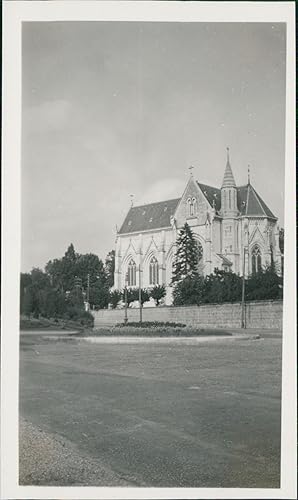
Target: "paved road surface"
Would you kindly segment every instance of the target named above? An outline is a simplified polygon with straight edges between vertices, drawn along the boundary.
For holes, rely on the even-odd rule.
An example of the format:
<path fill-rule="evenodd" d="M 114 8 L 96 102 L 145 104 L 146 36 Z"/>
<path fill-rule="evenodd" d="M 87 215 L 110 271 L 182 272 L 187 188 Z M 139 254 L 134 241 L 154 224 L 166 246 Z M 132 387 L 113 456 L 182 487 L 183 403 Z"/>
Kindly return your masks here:
<path fill-rule="evenodd" d="M 232 340 L 221 339 L 215 342 L 200 343 L 196 346 L 178 345 L 152 345 L 98 344 L 78 343 L 76 339 L 55 341 L 36 336 L 21 338 L 20 381 L 20 412 L 25 421 L 22 425 L 20 437 L 21 451 L 20 476 L 22 484 L 41 484 L 117 486 L 121 485 L 167 487 L 279 487 L 281 353 L 281 338 L 271 338 L 260 340 Z M 46 450 L 50 446 L 56 467 L 43 468 L 37 449 Z M 73 465 L 79 458 L 83 465 L 76 470 Z"/>

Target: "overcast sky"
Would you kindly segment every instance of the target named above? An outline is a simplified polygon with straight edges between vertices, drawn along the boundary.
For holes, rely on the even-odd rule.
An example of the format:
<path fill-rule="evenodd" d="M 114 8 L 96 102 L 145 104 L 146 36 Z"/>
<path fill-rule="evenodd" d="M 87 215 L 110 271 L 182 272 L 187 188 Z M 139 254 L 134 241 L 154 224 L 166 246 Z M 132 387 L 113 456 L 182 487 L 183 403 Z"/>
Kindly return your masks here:
<path fill-rule="evenodd" d="M 61 257 L 71 241 L 79 253 L 93 252 L 103 259 L 114 246 L 116 223 L 119 228 L 130 205 L 130 194 L 134 194 L 134 204 L 173 198 L 181 196 L 189 176 L 188 166 L 195 165 L 194 176 L 201 182 L 220 187 L 226 162 L 226 146 L 230 147 L 231 163 L 237 185 L 247 183 L 247 165 L 251 164 L 251 182 L 283 226 L 285 86 L 285 24 L 213 23 L 41 22 L 23 23 L 23 83 L 22 208 L 22 271 L 28 271 L 35 266 L 43 268 L 48 260 Z"/>

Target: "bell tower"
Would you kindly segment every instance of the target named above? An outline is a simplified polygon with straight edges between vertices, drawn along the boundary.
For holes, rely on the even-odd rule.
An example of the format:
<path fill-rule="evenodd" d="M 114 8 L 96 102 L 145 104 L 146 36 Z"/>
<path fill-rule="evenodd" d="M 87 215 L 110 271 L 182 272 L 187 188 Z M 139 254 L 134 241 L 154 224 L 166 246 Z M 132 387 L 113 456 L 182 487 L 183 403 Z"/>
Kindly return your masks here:
<path fill-rule="evenodd" d="M 229 148 L 227 148 L 227 161 L 223 180 L 221 188 L 221 211 L 220 211 L 222 218 L 222 232 L 221 251 L 232 263 L 232 272 L 239 272 L 239 226 L 237 200 L 237 189 L 230 163 Z"/>
<path fill-rule="evenodd" d="M 229 152 L 229 148 L 227 148 L 227 161 L 223 181 L 221 189 L 221 213 L 223 217 L 237 217 L 238 213 L 237 202 L 237 190 L 236 185 L 230 163 Z"/>

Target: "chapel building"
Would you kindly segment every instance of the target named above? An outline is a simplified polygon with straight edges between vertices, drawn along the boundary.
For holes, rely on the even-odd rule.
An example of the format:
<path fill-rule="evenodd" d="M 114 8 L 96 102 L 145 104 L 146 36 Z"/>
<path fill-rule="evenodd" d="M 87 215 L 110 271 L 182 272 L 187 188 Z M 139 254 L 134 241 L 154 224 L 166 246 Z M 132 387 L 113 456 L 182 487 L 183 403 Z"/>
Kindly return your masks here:
<path fill-rule="evenodd" d="M 248 180 L 246 185 L 237 187 L 232 172 L 228 150 L 227 161 L 221 189 L 197 182 L 191 175 L 181 198 L 174 199 L 138 206 L 131 206 L 116 237 L 114 288 L 123 289 L 125 285 L 132 287 L 150 288 L 158 284 L 165 284 L 167 291 L 165 304 L 172 304 L 172 288 L 170 287 L 176 242 L 179 231 L 186 221 L 191 228 L 198 245 L 199 271 L 204 275 L 211 274 L 216 268 L 247 276 L 252 273 L 257 272 L 260 268 L 273 262 L 277 265 L 277 269 L 281 269 L 281 255 L 279 247 L 279 231 L 277 219 Z"/>

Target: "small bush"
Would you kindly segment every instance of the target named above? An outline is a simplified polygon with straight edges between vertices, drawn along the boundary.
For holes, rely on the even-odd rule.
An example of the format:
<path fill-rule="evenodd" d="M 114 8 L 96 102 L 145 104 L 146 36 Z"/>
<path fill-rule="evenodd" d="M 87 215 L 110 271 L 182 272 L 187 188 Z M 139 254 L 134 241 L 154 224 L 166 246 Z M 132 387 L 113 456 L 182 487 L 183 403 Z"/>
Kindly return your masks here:
<path fill-rule="evenodd" d="M 222 336 L 232 336 L 231 332 L 221 329 L 204 329 L 188 326 L 179 327 L 159 326 L 154 328 L 150 327 L 136 328 L 130 325 L 131 327 L 127 332 L 127 328 L 118 328 L 124 325 L 116 325 L 110 328 L 106 327 L 97 328 L 92 331 L 92 336 L 115 336 L 144 337 L 196 337 L 200 336 L 204 337 L 215 336 L 219 337 Z M 82 334 L 88 337 L 89 333 Z"/>
<path fill-rule="evenodd" d="M 118 290 L 114 289 L 116 290 L 111 291 L 109 295 L 109 301 L 113 309 L 115 309 L 122 298 L 122 292 L 119 290 Z"/>
<path fill-rule="evenodd" d="M 117 324 L 116 327 L 126 327 L 147 328 L 177 328 L 182 328 L 186 327 L 186 325 L 182 323 L 168 322 L 164 322 L 152 321 L 154 322 L 146 321 L 141 322 L 143 323 L 137 322 L 132 322 Z"/>
<path fill-rule="evenodd" d="M 156 306 L 160 306 L 159 305 L 161 301 L 166 295 L 166 289 L 165 285 L 155 285 L 150 291 L 150 297 L 152 297 L 154 299 Z"/>

